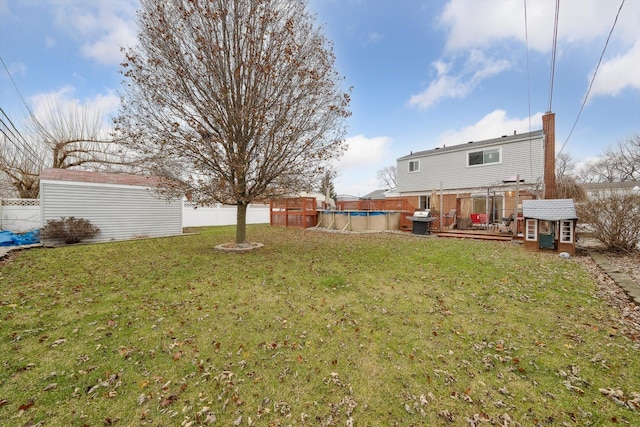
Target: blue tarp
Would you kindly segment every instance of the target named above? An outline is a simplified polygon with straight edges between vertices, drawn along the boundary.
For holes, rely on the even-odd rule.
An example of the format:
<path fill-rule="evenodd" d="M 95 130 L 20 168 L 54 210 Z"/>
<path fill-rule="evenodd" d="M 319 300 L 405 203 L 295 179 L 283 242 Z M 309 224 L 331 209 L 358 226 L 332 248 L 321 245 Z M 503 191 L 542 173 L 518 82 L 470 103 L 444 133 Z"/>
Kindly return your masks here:
<path fill-rule="evenodd" d="M 5 230 L 0 232 L 0 246 L 15 246 L 35 244 L 40 242 L 39 237 L 39 230 L 18 234 Z"/>

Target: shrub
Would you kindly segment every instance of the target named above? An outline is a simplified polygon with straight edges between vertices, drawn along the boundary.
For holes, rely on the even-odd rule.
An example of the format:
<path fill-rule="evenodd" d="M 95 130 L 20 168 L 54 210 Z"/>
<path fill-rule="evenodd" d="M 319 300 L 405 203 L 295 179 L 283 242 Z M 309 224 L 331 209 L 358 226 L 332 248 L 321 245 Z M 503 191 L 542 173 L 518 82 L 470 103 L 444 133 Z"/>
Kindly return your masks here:
<path fill-rule="evenodd" d="M 40 238 L 48 240 L 56 240 L 64 242 L 66 244 L 74 244 L 93 237 L 97 235 L 100 231 L 98 227 L 93 225 L 86 219 L 71 217 L 63 217 L 59 220 L 49 220 L 40 233 Z"/>
<path fill-rule="evenodd" d="M 578 205 L 578 215 L 581 222 L 586 224 L 593 237 L 601 241 L 607 250 L 630 252 L 637 251 L 640 243 L 640 196 L 636 194 L 615 193 L 607 194 L 600 193 L 590 197 L 587 201 Z"/>

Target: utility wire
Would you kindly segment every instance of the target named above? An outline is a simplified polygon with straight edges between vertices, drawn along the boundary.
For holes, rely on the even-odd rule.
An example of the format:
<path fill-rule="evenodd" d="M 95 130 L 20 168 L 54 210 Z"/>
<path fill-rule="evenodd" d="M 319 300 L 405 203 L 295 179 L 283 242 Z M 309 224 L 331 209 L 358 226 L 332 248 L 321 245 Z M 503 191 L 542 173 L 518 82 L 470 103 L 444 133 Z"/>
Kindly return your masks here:
<path fill-rule="evenodd" d="M 554 29 L 553 42 L 551 67 L 550 76 L 549 103 L 548 109 L 547 111 L 552 112 L 552 101 L 554 81 L 555 71 L 556 58 L 557 44 L 557 36 L 559 16 L 559 1 L 561 0 L 556 0 L 555 14 L 554 25 Z"/>
<path fill-rule="evenodd" d="M 37 159 L 38 155 L 16 127 L 12 121 L 2 108 L 0 106 L 0 113 L 4 116 L 11 126 L 11 129 L 4 120 L 0 116 L 0 122 L 4 127 L 14 138 L 9 137 L 5 131 L 2 131 L 3 135 L 14 145 L 19 152 L 26 156 L 30 155 Z M 31 108 L 26 102 L 13 77 L 1 55 L 0 56 L 0 61 L 13 86 L 18 94 L 21 100 L 30 116 L 33 116 L 33 112 Z"/>
<path fill-rule="evenodd" d="M 528 27 L 527 8 L 527 4 L 526 0 L 523 0 L 524 4 L 524 15 L 525 37 L 526 60 L 527 74 L 527 88 L 528 110 L 528 126 L 529 136 L 531 133 L 531 93 L 530 88 L 531 84 L 530 79 L 530 66 L 529 59 L 528 36 Z M 533 170 L 532 139 L 530 135 L 529 143 L 529 149 L 530 153 L 529 157 L 530 163 L 530 174 L 533 175 Z"/>
<path fill-rule="evenodd" d="M 10 132 L 14 139 L 11 139 L 4 131 L 3 133 L 16 147 L 23 155 L 29 154 L 35 158 L 39 157 L 38 156 L 34 149 L 30 145 L 17 128 L 9 117 L 0 106 L 0 112 L 6 119 L 11 126 L 7 126 L 5 120 L 0 117 L 0 123 L 4 126 L 6 130 Z"/>
<path fill-rule="evenodd" d="M 25 100 L 15 82 L 12 76 L 1 55 L 0 56 L 0 61 L 2 64 L 5 71 L 9 77 L 10 80 L 12 84 L 19 96 L 22 102 L 25 106 L 28 113 L 31 115 L 33 114 L 31 107 L 27 104 Z"/>
<path fill-rule="evenodd" d="M 591 90 L 608 45 L 613 32 L 617 23 L 620 13 L 625 2 L 625 0 L 622 0 L 620 6 L 616 15 L 611 29 L 609 33 L 604 46 L 597 65 L 595 69 L 586 94 L 583 101 L 576 118 L 571 129 L 558 154 L 559 155 L 563 150 L 565 146 L 571 137 L 588 99 Z"/>

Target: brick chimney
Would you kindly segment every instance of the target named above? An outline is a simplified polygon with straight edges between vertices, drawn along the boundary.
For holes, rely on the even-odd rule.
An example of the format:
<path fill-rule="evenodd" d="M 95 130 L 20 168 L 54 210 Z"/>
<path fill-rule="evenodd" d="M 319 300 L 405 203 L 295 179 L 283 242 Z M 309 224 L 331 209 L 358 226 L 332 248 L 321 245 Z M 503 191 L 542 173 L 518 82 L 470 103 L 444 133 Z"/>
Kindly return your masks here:
<path fill-rule="evenodd" d="M 549 111 L 542 116 L 543 130 L 545 136 L 544 143 L 544 160 L 543 193 L 543 199 L 557 199 L 557 192 L 555 168 L 555 114 Z"/>

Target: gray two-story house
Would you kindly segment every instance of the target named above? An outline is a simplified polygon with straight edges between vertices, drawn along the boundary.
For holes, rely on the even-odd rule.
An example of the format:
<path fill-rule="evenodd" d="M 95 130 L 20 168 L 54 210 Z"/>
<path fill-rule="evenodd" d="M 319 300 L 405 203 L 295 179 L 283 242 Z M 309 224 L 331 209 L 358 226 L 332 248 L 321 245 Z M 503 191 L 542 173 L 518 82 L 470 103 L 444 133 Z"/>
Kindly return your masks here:
<path fill-rule="evenodd" d="M 430 209 L 434 212 L 450 213 L 455 209 L 457 218 L 473 218 L 474 214 L 488 214 L 490 222 L 498 222 L 502 218 L 516 213 L 516 204 L 520 205 L 523 199 L 544 198 L 553 198 L 551 191 L 555 192 L 555 156 L 554 113 L 547 113 L 543 118 L 543 130 L 503 136 L 487 140 L 475 141 L 423 151 L 415 152 L 397 159 L 397 191 L 419 209 Z"/>

